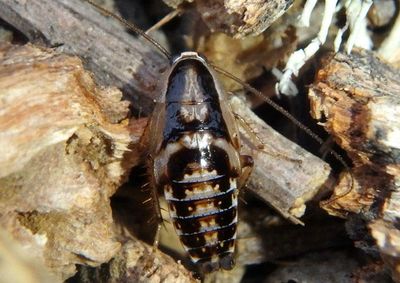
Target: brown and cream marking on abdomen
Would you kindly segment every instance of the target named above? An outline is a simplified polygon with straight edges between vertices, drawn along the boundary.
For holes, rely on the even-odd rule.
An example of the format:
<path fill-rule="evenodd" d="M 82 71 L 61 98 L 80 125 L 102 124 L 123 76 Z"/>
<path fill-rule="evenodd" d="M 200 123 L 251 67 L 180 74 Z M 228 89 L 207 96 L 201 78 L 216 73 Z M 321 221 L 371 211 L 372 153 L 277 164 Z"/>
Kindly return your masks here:
<path fill-rule="evenodd" d="M 223 149 L 213 145 L 211 138 L 210 143 L 196 144 L 196 142 L 188 143 L 188 136 L 182 135 L 178 142 L 181 147 L 171 154 L 167 167 L 167 174 L 170 181 L 164 187 L 164 194 L 169 206 L 170 215 L 182 243 L 194 263 L 201 262 L 209 266 L 203 267 L 212 270 L 220 268 L 229 269 L 233 263 L 233 257 L 236 234 L 237 214 L 237 189 L 236 178 L 231 176 L 229 160 L 228 156 Z M 204 135 L 209 133 L 193 133 L 193 139 L 197 135 Z M 196 137 L 199 142 L 202 137 Z"/>

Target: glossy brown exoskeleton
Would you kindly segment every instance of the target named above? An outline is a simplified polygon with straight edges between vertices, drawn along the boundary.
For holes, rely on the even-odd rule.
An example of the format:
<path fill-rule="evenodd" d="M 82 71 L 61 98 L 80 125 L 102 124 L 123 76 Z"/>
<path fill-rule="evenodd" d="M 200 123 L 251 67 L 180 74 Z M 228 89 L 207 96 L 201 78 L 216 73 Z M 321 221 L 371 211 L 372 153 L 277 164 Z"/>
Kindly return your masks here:
<path fill-rule="evenodd" d="M 152 185 L 157 189 L 162 189 L 169 207 L 169 213 L 181 242 L 195 264 L 204 272 L 210 272 L 219 269 L 231 269 L 234 265 L 234 255 L 237 219 L 237 201 L 238 191 L 245 183 L 253 165 L 251 156 L 240 155 L 239 133 L 234 116 L 227 102 L 225 94 L 214 73 L 205 60 L 194 52 L 185 52 L 173 60 L 171 67 L 163 82 L 163 89 L 148 126 L 147 133 L 149 142 L 150 164 L 150 174 L 153 178 Z"/>

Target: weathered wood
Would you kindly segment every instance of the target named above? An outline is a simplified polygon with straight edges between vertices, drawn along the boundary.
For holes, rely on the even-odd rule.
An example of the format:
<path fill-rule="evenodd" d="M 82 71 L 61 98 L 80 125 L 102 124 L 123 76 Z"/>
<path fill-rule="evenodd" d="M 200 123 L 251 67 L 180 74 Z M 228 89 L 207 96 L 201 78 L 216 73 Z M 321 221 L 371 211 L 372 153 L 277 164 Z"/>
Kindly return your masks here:
<path fill-rule="evenodd" d="M 400 260 L 398 250 L 400 250 L 399 241 L 393 240 L 398 238 L 398 222 L 400 218 L 400 115 L 400 74 L 397 70 L 382 62 L 370 52 L 358 50 L 350 55 L 340 53 L 326 57 L 322 68 L 318 73 L 316 81 L 309 91 L 312 114 L 318 119 L 325 117 L 324 127 L 347 152 L 354 164 L 352 171 L 354 186 L 351 191 L 351 177 L 348 173 L 343 175 L 330 200 L 322 204 L 323 208 L 331 214 L 345 217 L 350 214 L 357 214 L 362 223 L 369 224 L 370 232 L 376 240 L 383 259 L 390 258 L 389 262 L 392 269 L 393 276 L 397 281 L 399 277 L 397 265 L 391 262 Z M 348 226 L 349 232 L 356 237 L 365 237 L 356 231 L 367 228 L 356 224 Z M 393 251 L 388 253 L 387 245 L 391 245 Z"/>
<path fill-rule="evenodd" d="M 99 269 L 83 266 L 74 278 L 76 281 L 84 283 L 103 282 L 161 282 L 192 283 L 201 281 L 195 279 L 191 273 L 185 269 L 183 265 L 176 263 L 173 259 L 150 246 L 138 241 L 134 241 L 126 239 L 121 249 L 110 262 L 104 265 Z"/>
<path fill-rule="evenodd" d="M 63 282 L 50 275 L 42 262 L 38 261 L 35 256 L 23 250 L 17 242 L 12 239 L 11 235 L 0 228 L 0 254 L 1 258 L 0 265 L 1 283 L 54 283 Z"/>
<path fill-rule="evenodd" d="M 400 68 L 400 42 L 399 38 L 400 30 L 400 13 L 398 13 L 394 24 L 389 34 L 382 43 L 378 51 L 379 56 L 387 61 L 391 63 L 398 68 Z"/>
<path fill-rule="evenodd" d="M 400 75 L 398 71 L 383 63 L 370 52 L 362 51 L 357 51 L 349 55 L 339 53 L 324 60 L 323 67 L 318 73 L 316 82 L 311 88 L 309 94 L 311 101 L 311 108 L 312 114 L 317 120 L 325 116 L 326 122 L 322 123 L 325 128 L 348 153 L 354 163 L 355 188 L 352 192 L 328 204 L 325 208 L 332 213 L 340 213 L 340 210 L 358 213 L 369 209 L 372 204 L 385 198 L 397 187 L 395 179 L 399 176 L 400 146 L 398 139 L 400 132 L 400 99 L 398 95 L 400 91 Z M 334 197 L 346 192 L 349 184 L 350 176 L 344 176 L 338 186 Z M 360 202 L 360 198 L 366 200 Z"/>
<path fill-rule="evenodd" d="M 330 168 L 328 164 L 287 139 L 275 131 L 263 121 L 254 114 L 249 108 L 243 107 L 244 102 L 236 97 L 232 97 L 230 103 L 234 112 L 248 122 L 249 129 L 243 126 L 240 129 L 243 146 L 243 151 L 251 154 L 254 159 L 254 168 L 248 184 L 248 189 L 256 195 L 271 205 L 285 217 L 298 224 L 302 222 L 297 219 L 304 214 L 306 208 L 305 203 L 314 197 L 321 187 L 327 180 L 330 172 Z M 255 135 L 256 133 L 260 140 L 254 140 L 248 130 L 253 130 Z M 258 149 L 256 145 L 263 145 L 265 149 Z"/>
<path fill-rule="evenodd" d="M 128 103 L 121 100 L 122 94 L 116 89 L 96 89 L 92 79 L 84 70 L 80 60 L 76 57 L 70 57 L 51 50 L 45 50 L 29 45 L 20 47 L 1 43 L 0 48 L 0 222 L 2 229 L 11 233 L 14 239 L 39 261 L 44 262 L 48 269 L 60 280 L 67 278 L 75 273 L 75 264 L 85 264 L 95 266 L 108 261 L 118 252 L 120 245 L 115 239 L 109 198 L 126 179 L 131 167 L 138 162 L 139 157 L 132 144 L 137 143 L 140 137 L 135 129 L 135 123 L 126 119 L 128 112 Z"/>
<path fill-rule="evenodd" d="M 145 44 L 143 39 L 133 37 L 118 23 L 99 14 L 93 7 L 81 0 L 34 0 L 30 1 L 14 0 L 0 0 L 0 18 L 9 23 L 28 37 L 32 43 L 33 42 L 52 47 L 59 47 L 56 49 L 69 54 L 76 55 L 83 59 L 86 65 L 95 75 L 97 82 L 104 86 L 115 86 L 123 90 L 133 103 L 133 107 L 139 107 L 146 115 L 152 111 L 153 101 L 157 96 L 157 84 L 160 73 L 168 63 L 150 44 Z"/>
<path fill-rule="evenodd" d="M 254 36 L 263 32 L 290 8 L 294 0 L 273 0 L 275 1 L 261 0 L 257 1 L 251 0 L 244 0 L 228 1 L 218 0 L 210 1 L 198 0 L 193 2 L 196 4 L 196 9 L 201 15 L 205 24 L 213 31 L 220 31 L 230 35 L 236 38 L 242 38 L 249 35 Z M 174 0 L 164 0 L 164 2 L 172 7 L 176 8 L 186 2 L 192 2 L 194 1 Z"/>
<path fill-rule="evenodd" d="M 385 262 L 392 272 L 392 277 L 395 282 L 400 282 L 400 232 L 396 223 L 392 223 L 388 221 L 381 220 L 377 220 L 369 225 L 372 237 L 376 240 L 376 243 L 380 251 L 383 261 Z"/>

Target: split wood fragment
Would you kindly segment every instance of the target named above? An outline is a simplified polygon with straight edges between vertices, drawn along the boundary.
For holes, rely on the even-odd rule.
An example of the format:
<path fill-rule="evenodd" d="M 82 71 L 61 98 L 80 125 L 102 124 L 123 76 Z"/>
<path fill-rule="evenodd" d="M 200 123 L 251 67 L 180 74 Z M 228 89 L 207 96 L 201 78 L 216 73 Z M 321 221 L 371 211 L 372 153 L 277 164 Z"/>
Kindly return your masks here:
<path fill-rule="evenodd" d="M 260 141 L 254 141 L 254 137 L 249 136 L 249 131 L 240 126 L 243 148 L 244 152 L 248 152 L 254 157 L 254 167 L 248 185 L 248 189 L 276 209 L 279 213 L 293 222 L 299 224 L 303 223 L 297 219 L 304 214 L 306 208 L 305 203 L 313 198 L 318 192 L 321 187 L 328 179 L 330 168 L 328 164 L 287 139 L 275 131 L 263 121 L 259 118 L 248 108 L 244 106 L 244 102 L 236 97 L 231 97 L 230 102 L 233 111 L 241 117 L 245 117 L 250 126 L 255 132 L 260 139 Z M 257 149 L 254 145 L 259 145 L 261 140 L 265 149 Z"/>
<path fill-rule="evenodd" d="M 270 26 L 292 6 L 294 0 L 276 0 L 272 1 L 264 0 L 227 0 L 215 0 L 210 3 L 210 1 L 198 0 L 164 0 L 165 3 L 175 9 L 186 2 L 194 2 L 196 9 L 201 16 L 205 24 L 214 32 L 216 31 L 223 32 L 235 38 L 242 38 L 246 36 L 254 36 L 260 34 Z"/>
<path fill-rule="evenodd" d="M 194 278 L 192 274 L 186 270 L 184 266 L 175 262 L 172 258 L 153 248 L 139 241 L 125 240 L 121 249 L 107 265 L 102 266 L 100 273 L 98 268 L 93 268 L 86 266 L 82 267 L 75 279 L 79 278 L 79 282 L 83 283 L 104 282 L 138 282 L 142 283 L 153 282 L 195 283 L 200 281 Z"/>
<path fill-rule="evenodd" d="M 168 63 L 151 45 L 146 43 L 142 38 L 135 38 L 116 22 L 98 13 L 93 7 L 81 0 L 40 0 L 28 1 L 0 0 L 0 17 L 20 31 L 32 42 L 50 47 L 58 47 L 57 49 L 65 53 L 78 56 L 84 60 L 85 66 L 93 72 L 98 83 L 104 86 L 114 86 L 120 88 L 134 102 L 133 107 L 140 106 L 142 113 L 149 114 L 153 106 L 153 102 L 157 94 L 157 83 L 160 73 Z"/>
<path fill-rule="evenodd" d="M 393 279 L 400 279 L 399 265 L 400 259 L 400 244 L 398 232 L 400 213 L 400 97 L 400 75 L 398 70 L 386 64 L 380 60 L 371 52 L 363 50 L 356 50 L 350 55 L 339 53 L 326 57 L 314 83 L 309 92 L 312 115 L 318 119 L 325 118 L 324 127 L 347 152 L 354 164 L 352 175 L 354 179 L 354 188 L 349 192 L 351 175 L 343 174 L 331 200 L 322 204 L 323 208 L 333 215 L 345 217 L 351 214 L 353 219 L 362 219 L 360 223 L 366 223 L 384 261 L 391 267 Z M 357 231 L 361 229 L 360 225 L 348 225 L 349 234 L 357 235 Z"/>

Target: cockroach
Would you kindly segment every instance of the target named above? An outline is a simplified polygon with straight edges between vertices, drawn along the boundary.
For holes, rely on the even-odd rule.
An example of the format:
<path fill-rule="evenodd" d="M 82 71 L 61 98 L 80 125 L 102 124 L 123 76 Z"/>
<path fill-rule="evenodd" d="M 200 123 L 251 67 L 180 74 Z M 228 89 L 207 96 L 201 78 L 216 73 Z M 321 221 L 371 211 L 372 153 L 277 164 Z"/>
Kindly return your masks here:
<path fill-rule="evenodd" d="M 161 80 L 163 86 L 144 135 L 149 159 L 148 165 L 153 197 L 159 220 L 162 221 L 157 195 L 159 189 L 163 191 L 167 202 L 171 219 L 182 244 L 192 261 L 203 274 L 222 269 L 228 270 L 234 267 L 235 244 L 238 216 L 237 207 L 239 190 L 245 185 L 253 166 L 253 160 L 251 156 L 241 154 L 240 138 L 236 118 L 229 105 L 226 94 L 217 78 L 216 71 L 240 83 L 249 91 L 260 96 L 308 134 L 322 144 L 322 140 L 285 110 L 258 91 L 226 71 L 214 65 L 195 52 L 184 52 L 173 58 L 166 49 L 136 26 L 113 14 L 89 0 L 84 0 L 94 6 L 104 14 L 114 18 L 149 41 L 170 60 L 170 67 Z M 335 152 L 330 152 L 343 163 L 343 158 Z"/>
<path fill-rule="evenodd" d="M 204 272 L 210 272 L 219 269 L 231 269 L 234 264 L 234 253 L 237 219 L 237 200 L 238 190 L 243 187 L 254 162 L 250 156 L 240 154 L 239 134 L 234 115 L 226 102 L 226 96 L 213 70 L 206 61 L 195 52 L 184 52 L 172 60 L 170 69 L 164 78 L 165 84 L 149 124 L 148 132 L 150 137 L 149 152 L 152 157 L 149 166 L 154 188 L 162 188 L 169 208 L 169 212 L 176 231 L 185 249 L 193 262 Z"/>

